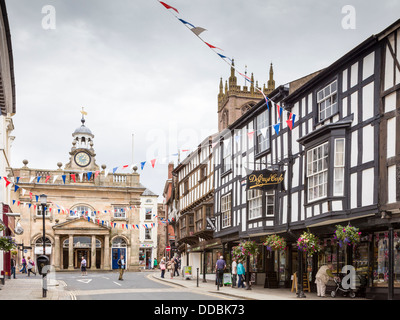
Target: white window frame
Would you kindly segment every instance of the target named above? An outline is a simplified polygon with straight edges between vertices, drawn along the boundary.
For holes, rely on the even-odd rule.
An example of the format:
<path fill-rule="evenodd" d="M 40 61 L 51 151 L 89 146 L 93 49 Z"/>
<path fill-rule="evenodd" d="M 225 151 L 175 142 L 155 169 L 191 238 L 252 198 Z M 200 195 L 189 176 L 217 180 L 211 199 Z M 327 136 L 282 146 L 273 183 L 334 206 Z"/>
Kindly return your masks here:
<path fill-rule="evenodd" d="M 223 155 L 222 153 L 223 159 L 222 158 L 223 168 L 223 172 L 226 172 L 232 169 L 232 145 L 231 141 L 232 142 L 231 138 L 225 138 L 223 141 Z"/>
<path fill-rule="evenodd" d="M 150 208 L 145 208 L 144 216 L 144 220 L 149 221 L 147 220 L 152 220 L 152 210 L 154 209 Z M 149 213 L 150 217 L 149 219 L 146 217 Z"/>
<path fill-rule="evenodd" d="M 345 139 L 343 138 L 339 138 L 334 140 L 334 175 L 333 192 L 334 196 L 343 196 L 344 194 L 344 182 L 345 160 Z M 338 143 L 341 142 L 343 143 L 342 149 L 342 153 L 338 148 Z"/>
<path fill-rule="evenodd" d="M 113 211 L 113 215 L 115 219 L 126 219 L 126 208 L 121 206 L 114 206 Z"/>
<path fill-rule="evenodd" d="M 90 207 L 83 205 L 76 205 L 73 210 L 71 210 L 73 213 L 70 212 L 70 217 L 81 217 L 83 216 L 92 218 L 94 215 L 94 213 Z M 85 208 L 88 210 L 81 210 L 83 209 L 81 208 Z M 86 216 L 86 211 L 89 213 Z M 79 208 L 80 210 L 77 209 Z M 82 213 L 83 212 L 85 213 Z"/>
<path fill-rule="evenodd" d="M 318 121 L 321 122 L 329 118 L 333 115 L 337 113 L 338 109 L 338 100 L 337 91 L 338 93 L 337 79 L 319 91 L 317 93 L 318 118 Z"/>
<path fill-rule="evenodd" d="M 307 186 L 308 198 L 308 202 L 316 201 L 327 197 L 328 177 L 328 173 L 329 167 L 328 163 L 329 155 L 329 143 L 327 142 L 322 144 L 307 151 L 307 176 L 308 182 Z M 324 152 L 325 147 L 328 152 L 325 156 Z M 321 156 L 319 156 L 319 150 L 321 150 Z"/>
<path fill-rule="evenodd" d="M 266 201 L 266 216 L 272 216 L 276 213 L 274 211 L 275 199 L 275 191 L 273 190 L 268 190 L 265 195 Z M 267 213 L 270 211 L 267 209 L 271 208 L 272 206 L 272 213 Z M 269 200 L 272 200 L 270 204 Z"/>
<path fill-rule="evenodd" d="M 145 240 L 152 240 L 152 228 L 145 228 L 145 232 L 144 237 Z"/>
<path fill-rule="evenodd" d="M 232 219 L 232 210 L 231 193 L 230 193 L 222 197 L 221 198 L 221 210 L 222 224 L 222 228 L 224 228 L 231 227 Z"/>
<path fill-rule="evenodd" d="M 42 217 L 42 207 L 40 204 L 36 206 L 36 216 L 38 217 Z M 50 217 L 50 211 L 48 206 L 46 206 L 45 214 L 45 218 L 48 217 Z"/>
<path fill-rule="evenodd" d="M 263 194 L 262 190 L 255 189 L 251 190 L 252 189 L 248 190 L 248 200 L 249 220 L 251 220 L 256 219 L 262 217 L 262 202 Z"/>
<path fill-rule="evenodd" d="M 260 114 L 256 117 L 257 139 L 256 141 L 257 145 L 257 153 L 260 153 L 269 149 L 270 145 L 269 136 L 269 115 L 268 110 L 266 110 Z M 266 128 L 266 136 L 264 137 L 261 131 L 261 129 L 263 129 Z"/>

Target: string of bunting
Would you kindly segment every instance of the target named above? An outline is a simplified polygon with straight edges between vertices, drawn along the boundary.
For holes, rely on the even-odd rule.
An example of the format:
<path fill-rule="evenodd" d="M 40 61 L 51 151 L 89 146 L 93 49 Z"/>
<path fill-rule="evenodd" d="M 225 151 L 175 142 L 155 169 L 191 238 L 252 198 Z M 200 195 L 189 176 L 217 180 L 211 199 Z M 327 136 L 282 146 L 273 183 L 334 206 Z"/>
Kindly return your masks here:
<path fill-rule="evenodd" d="M 162 1 L 158 2 L 165 7 L 170 13 L 186 27 L 191 31 L 205 44 L 226 63 L 231 67 L 241 76 L 247 81 L 254 85 L 255 89 L 260 92 L 263 96 L 266 103 L 267 109 L 269 109 L 269 105 L 270 103 L 274 109 L 276 107 L 278 119 L 279 122 L 269 127 L 273 127 L 278 136 L 281 128 L 282 112 L 285 108 L 276 103 L 267 97 L 262 90 L 256 86 L 254 82 L 247 75 L 240 72 L 236 69 L 231 58 L 218 52 L 217 50 L 225 51 L 224 50 L 203 40 L 199 35 L 206 30 L 205 28 L 193 25 L 193 24 L 179 17 L 180 13 L 176 8 Z M 294 126 L 296 115 L 289 111 L 286 122 L 288 127 L 292 130 Z"/>

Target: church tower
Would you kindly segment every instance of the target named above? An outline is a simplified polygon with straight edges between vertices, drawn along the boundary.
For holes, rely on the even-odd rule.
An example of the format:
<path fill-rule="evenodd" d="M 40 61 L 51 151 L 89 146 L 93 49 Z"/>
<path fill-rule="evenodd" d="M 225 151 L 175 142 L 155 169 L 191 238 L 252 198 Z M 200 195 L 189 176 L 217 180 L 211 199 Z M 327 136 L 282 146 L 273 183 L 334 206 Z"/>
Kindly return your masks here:
<path fill-rule="evenodd" d="M 225 129 L 244 114 L 248 110 L 258 102 L 259 100 L 264 98 L 262 94 L 257 90 L 255 90 L 253 73 L 250 78 L 251 80 L 250 88 L 244 85 L 242 89 L 237 83 L 237 78 L 235 75 L 234 61 L 232 59 L 231 72 L 230 77 L 225 83 L 225 89 L 224 87 L 222 78 L 220 79 L 218 99 L 218 131 L 220 132 Z M 269 73 L 269 79 L 267 83 L 267 88 L 264 83 L 263 90 L 264 94 L 267 95 L 275 89 L 275 82 L 273 78 L 274 73 L 272 64 L 271 62 Z M 256 81 L 256 85 L 258 88 L 258 84 Z"/>
<path fill-rule="evenodd" d="M 72 134 L 73 138 L 71 151 L 69 152 L 70 156 L 69 162 L 65 166 L 65 170 L 76 170 L 95 171 L 100 170 L 98 165 L 96 164 L 95 159 L 96 154 L 95 154 L 93 146 L 94 144 L 93 142 L 94 136 L 89 128 L 85 126 L 85 122 L 84 113 L 82 112 L 81 126 L 76 129 Z"/>

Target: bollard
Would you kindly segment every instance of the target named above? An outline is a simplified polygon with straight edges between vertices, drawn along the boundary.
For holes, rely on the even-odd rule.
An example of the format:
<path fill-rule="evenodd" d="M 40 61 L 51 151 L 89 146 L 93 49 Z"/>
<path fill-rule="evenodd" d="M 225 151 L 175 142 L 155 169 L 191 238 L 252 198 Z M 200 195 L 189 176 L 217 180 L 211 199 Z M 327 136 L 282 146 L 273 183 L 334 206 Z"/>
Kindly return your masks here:
<path fill-rule="evenodd" d="M 199 287 L 199 268 L 197 268 L 197 287 Z"/>

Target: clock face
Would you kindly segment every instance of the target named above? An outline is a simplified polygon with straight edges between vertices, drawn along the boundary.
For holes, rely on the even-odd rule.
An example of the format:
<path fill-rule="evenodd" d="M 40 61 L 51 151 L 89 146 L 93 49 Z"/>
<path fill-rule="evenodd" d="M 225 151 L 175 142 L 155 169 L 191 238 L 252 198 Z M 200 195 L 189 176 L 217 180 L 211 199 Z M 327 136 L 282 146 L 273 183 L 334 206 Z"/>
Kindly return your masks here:
<path fill-rule="evenodd" d="M 90 162 L 90 156 L 85 152 L 78 152 L 75 156 L 75 161 L 79 166 L 83 167 L 87 166 Z"/>

